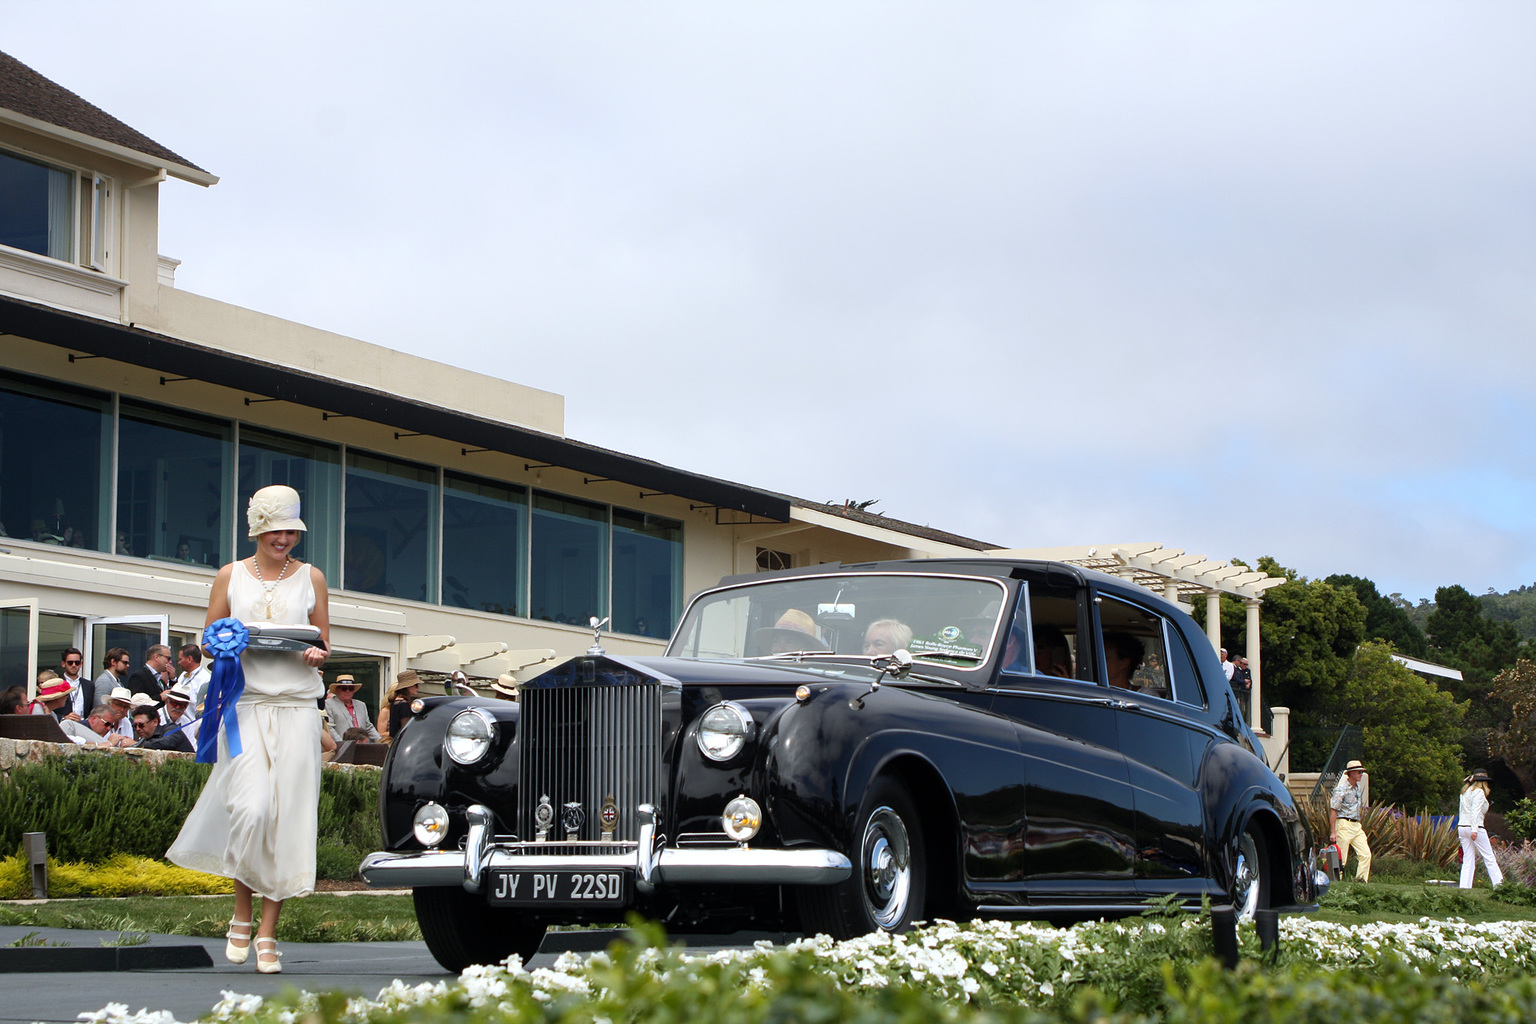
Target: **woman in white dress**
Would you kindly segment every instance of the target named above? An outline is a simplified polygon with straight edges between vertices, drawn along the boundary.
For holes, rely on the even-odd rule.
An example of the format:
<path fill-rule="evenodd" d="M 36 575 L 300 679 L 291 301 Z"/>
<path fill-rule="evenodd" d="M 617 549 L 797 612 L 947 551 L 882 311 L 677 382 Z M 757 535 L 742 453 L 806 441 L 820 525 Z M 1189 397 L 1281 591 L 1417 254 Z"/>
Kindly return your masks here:
<path fill-rule="evenodd" d="M 241 622 L 316 626 L 326 647 L 312 647 L 298 654 L 246 650 L 240 657 L 246 685 L 236 705 L 241 752 L 231 759 L 226 735 L 221 729 L 215 768 L 167 857 L 183 867 L 232 878 L 236 894 L 235 913 L 227 935 L 226 956 L 232 963 L 244 963 L 252 945 L 253 894 L 263 897 L 259 928 L 255 935 L 257 971 L 274 974 L 281 970 L 275 935 L 283 900 L 309 894 L 314 888 L 322 722 L 317 702 L 324 689 L 318 669 L 326 660 L 329 644 L 328 592 L 321 571 L 292 557 L 304 531 L 298 494 L 291 488 L 277 484 L 257 490 L 247 509 L 249 536 L 257 541 L 254 556 L 223 566 L 213 584 L 206 623 L 233 616 Z"/>
<path fill-rule="evenodd" d="M 1462 854 L 1460 889 L 1471 889 L 1475 880 L 1477 857 L 1481 856 L 1488 873 L 1491 885 L 1497 887 L 1504 879 L 1493 852 L 1484 823 L 1489 808 L 1490 777 L 1481 769 L 1466 777 L 1460 798 L 1458 820 L 1458 833 Z"/>

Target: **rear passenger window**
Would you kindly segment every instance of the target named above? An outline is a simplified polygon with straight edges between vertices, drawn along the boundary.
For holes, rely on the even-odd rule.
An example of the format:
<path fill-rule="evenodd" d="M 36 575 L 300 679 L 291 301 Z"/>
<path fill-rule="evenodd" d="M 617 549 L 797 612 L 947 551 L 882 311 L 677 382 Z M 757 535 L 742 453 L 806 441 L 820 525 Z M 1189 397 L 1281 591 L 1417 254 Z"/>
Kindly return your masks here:
<path fill-rule="evenodd" d="M 1163 617 L 1131 604 L 1105 595 L 1099 604 L 1106 678 L 1111 687 L 1126 689 L 1166 699 L 1174 699 L 1169 677 Z"/>
<path fill-rule="evenodd" d="M 1199 707 L 1206 706 L 1207 699 L 1192 657 L 1177 628 L 1170 622 L 1165 624 L 1170 657 L 1169 664 L 1175 698 L 1179 702 Z"/>

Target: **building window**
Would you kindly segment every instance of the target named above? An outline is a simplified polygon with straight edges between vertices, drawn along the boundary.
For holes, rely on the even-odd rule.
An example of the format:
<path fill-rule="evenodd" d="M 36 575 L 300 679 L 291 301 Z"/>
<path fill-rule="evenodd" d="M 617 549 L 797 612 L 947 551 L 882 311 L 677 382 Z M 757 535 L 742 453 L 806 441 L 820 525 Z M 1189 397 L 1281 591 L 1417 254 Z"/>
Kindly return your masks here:
<path fill-rule="evenodd" d="M 75 173 L 0 151 L 0 244 L 65 261 L 73 260 L 73 218 Z"/>
<path fill-rule="evenodd" d="M 526 615 L 523 605 L 528 527 L 528 493 L 525 487 L 445 472 L 443 502 L 442 571 L 442 604 L 508 615 Z"/>
<path fill-rule="evenodd" d="M 235 493 L 235 525 L 236 547 L 244 556 L 254 552 L 254 541 L 247 539 L 248 530 L 244 514 L 245 504 L 256 490 L 272 484 L 284 484 L 294 488 L 301 497 L 301 515 L 308 530 L 296 554 L 322 570 L 328 580 L 339 580 L 340 470 L 340 448 L 241 425 L 239 439 L 238 472 Z"/>
<path fill-rule="evenodd" d="M 7 375 L 0 376 L 0 535 L 101 551 L 106 545 L 105 532 L 111 517 L 102 483 L 109 478 L 111 427 L 111 400 L 109 395 Z"/>
<path fill-rule="evenodd" d="M 681 612 L 682 524 L 676 520 L 615 508 L 613 512 L 612 544 L 613 548 L 613 631 L 663 638 L 668 637 Z"/>
<path fill-rule="evenodd" d="M 602 618 L 608 615 L 608 506 L 536 491 L 532 505 L 530 568 L 532 618 L 586 626 L 592 616 Z"/>
<path fill-rule="evenodd" d="M 793 568 L 793 556 L 787 553 L 759 547 L 756 550 L 756 563 L 758 571 L 770 571 Z"/>
<path fill-rule="evenodd" d="M 117 501 L 117 534 L 113 549 L 116 554 L 183 561 L 217 567 L 230 559 L 226 512 L 233 504 L 230 495 L 232 444 L 230 423 L 175 412 L 166 408 L 122 400 L 119 407 Z"/>
<path fill-rule="evenodd" d="M 428 467 L 367 455 L 348 453 L 346 470 L 343 585 L 346 589 L 425 602 L 437 602 L 436 545 L 438 500 L 437 471 Z"/>

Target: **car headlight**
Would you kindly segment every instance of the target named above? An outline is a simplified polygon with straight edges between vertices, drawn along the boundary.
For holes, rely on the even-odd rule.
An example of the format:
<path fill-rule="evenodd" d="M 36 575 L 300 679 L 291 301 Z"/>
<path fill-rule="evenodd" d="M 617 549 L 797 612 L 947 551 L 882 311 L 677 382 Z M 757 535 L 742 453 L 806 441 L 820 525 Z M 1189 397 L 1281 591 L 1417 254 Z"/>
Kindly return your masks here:
<path fill-rule="evenodd" d="M 727 761 L 739 754 L 751 739 L 754 732 L 754 722 L 749 712 L 739 704 L 727 701 L 711 706 L 700 718 L 696 735 L 699 748 L 707 758 L 717 761 Z"/>
<path fill-rule="evenodd" d="M 449 822 L 448 814 L 445 808 L 434 802 L 429 802 L 419 807 L 414 816 L 413 831 L 416 839 L 424 846 L 431 848 L 441 844 L 448 834 Z"/>
<path fill-rule="evenodd" d="M 733 840 L 744 843 L 756 836 L 761 829 L 762 821 L 762 813 L 759 803 L 744 795 L 735 798 L 728 803 L 722 815 L 722 825 L 725 831 Z"/>
<path fill-rule="evenodd" d="M 490 749 L 498 730 L 496 721 L 483 708 L 471 708 L 458 713 L 449 724 L 445 741 L 446 750 L 452 760 L 462 765 L 472 765 L 483 759 Z"/>

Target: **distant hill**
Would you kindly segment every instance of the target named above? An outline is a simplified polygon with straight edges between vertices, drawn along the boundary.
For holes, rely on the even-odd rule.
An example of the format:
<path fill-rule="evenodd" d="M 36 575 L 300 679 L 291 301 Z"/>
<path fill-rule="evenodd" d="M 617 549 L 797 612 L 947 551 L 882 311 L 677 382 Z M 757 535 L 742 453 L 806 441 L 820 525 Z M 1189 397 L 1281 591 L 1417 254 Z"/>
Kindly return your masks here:
<path fill-rule="evenodd" d="M 1536 584 L 1501 594 L 1491 592 L 1479 598 L 1485 615 L 1492 620 L 1511 623 L 1523 639 L 1536 638 Z"/>
<path fill-rule="evenodd" d="M 1536 638 L 1536 583 L 1500 594 L 1491 590 L 1479 599 L 1485 615 L 1491 620 L 1510 623 L 1522 639 L 1528 640 Z M 1395 601 L 1421 630 L 1427 629 L 1428 618 L 1436 610 L 1436 605 L 1427 599 L 1421 599 L 1417 605 L 1410 605 L 1398 595 L 1392 595 Z"/>

